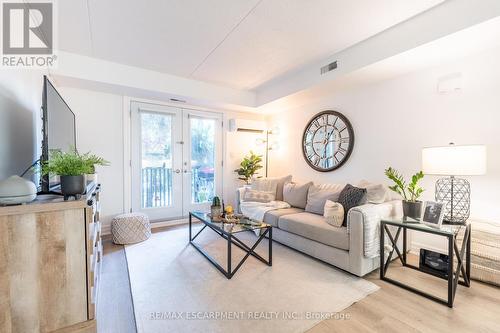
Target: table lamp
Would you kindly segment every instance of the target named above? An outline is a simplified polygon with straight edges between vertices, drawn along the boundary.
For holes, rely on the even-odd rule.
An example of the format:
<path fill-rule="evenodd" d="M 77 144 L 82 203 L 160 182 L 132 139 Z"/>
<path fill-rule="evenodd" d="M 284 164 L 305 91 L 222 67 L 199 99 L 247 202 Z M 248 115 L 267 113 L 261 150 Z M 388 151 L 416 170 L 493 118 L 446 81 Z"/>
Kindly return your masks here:
<path fill-rule="evenodd" d="M 422 149 L 422 170 L 424 174 L 433 175 L 441 175 L 449 177 L 437 180 L 435 188 L 435 200 L 444 204 L 445 212 L 443 222 L 450 224 L 464 224 L 470 215 L 470 183 L 465 179 L 455 177 L 460 176 L 485 175 L 486 171 L 486 146 L 482 145 L 455 145 L 451 142 L 449 146 L 429 147 Z"/>

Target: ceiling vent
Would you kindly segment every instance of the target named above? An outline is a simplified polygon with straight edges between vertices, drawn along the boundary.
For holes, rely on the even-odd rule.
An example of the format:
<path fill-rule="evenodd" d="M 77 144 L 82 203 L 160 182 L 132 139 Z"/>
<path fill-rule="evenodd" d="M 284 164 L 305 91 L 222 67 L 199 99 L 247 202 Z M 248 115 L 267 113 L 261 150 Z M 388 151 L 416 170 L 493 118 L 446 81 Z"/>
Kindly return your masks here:
<path fill-rule="evenodd" d="M 329 64 L 322 67 L 321 66 L 320 72 L 321 70 L 321 75 L 322 75 L 331 71 L 337 68 L 337 61 L 333 61 L 335 62 L 329 63 Z"/>

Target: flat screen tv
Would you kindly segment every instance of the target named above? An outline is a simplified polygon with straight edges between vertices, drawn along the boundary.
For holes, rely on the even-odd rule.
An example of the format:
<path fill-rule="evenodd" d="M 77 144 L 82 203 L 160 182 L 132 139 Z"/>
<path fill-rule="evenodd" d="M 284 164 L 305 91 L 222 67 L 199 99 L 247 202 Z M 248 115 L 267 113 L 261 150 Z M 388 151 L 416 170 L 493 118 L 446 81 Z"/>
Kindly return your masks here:
<path fill-rule="evenodd" d="M 44 76 L 43 92 L 42 97 L 42 150 L 41 163 L 48 161 L 51 151 L 56 150 L 67 152 L 73 147 L 76 148 L 76 131 L 75 116 L 71 109 L 46 76 Z M 41 193 L 49 193 L 59 185 L 58 181 L 47 176 L 41 178 Z"/>

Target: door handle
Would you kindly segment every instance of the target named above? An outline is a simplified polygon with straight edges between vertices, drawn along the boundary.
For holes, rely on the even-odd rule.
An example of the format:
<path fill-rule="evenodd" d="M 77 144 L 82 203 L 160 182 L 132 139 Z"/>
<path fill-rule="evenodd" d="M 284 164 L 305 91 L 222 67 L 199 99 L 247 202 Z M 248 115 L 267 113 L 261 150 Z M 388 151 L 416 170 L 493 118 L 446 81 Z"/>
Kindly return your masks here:
<path fill-rule="evenodd" d="M 176 169 L 174 172 L 178 174 L 182 171 L 180 169 Z"/>

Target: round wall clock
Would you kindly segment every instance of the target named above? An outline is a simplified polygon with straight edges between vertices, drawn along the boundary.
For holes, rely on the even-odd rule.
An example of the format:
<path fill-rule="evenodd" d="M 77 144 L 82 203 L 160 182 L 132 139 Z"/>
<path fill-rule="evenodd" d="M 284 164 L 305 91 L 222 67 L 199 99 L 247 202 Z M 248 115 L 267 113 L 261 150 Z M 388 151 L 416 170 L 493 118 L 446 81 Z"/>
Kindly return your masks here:
<path fill-rule="evenodd" d="M 344 164 L 348 159 L 351 154 L 354 144 L 354 132 L 352 126 L 347 118 L 342 114 L 336 111 L 327 110 L 316 114 L 308 123 L 304 131 L 302 143 L 303 153 L 306 162 L 314 169 L 318 171 L 325 172 L 335 170 Z"/>

